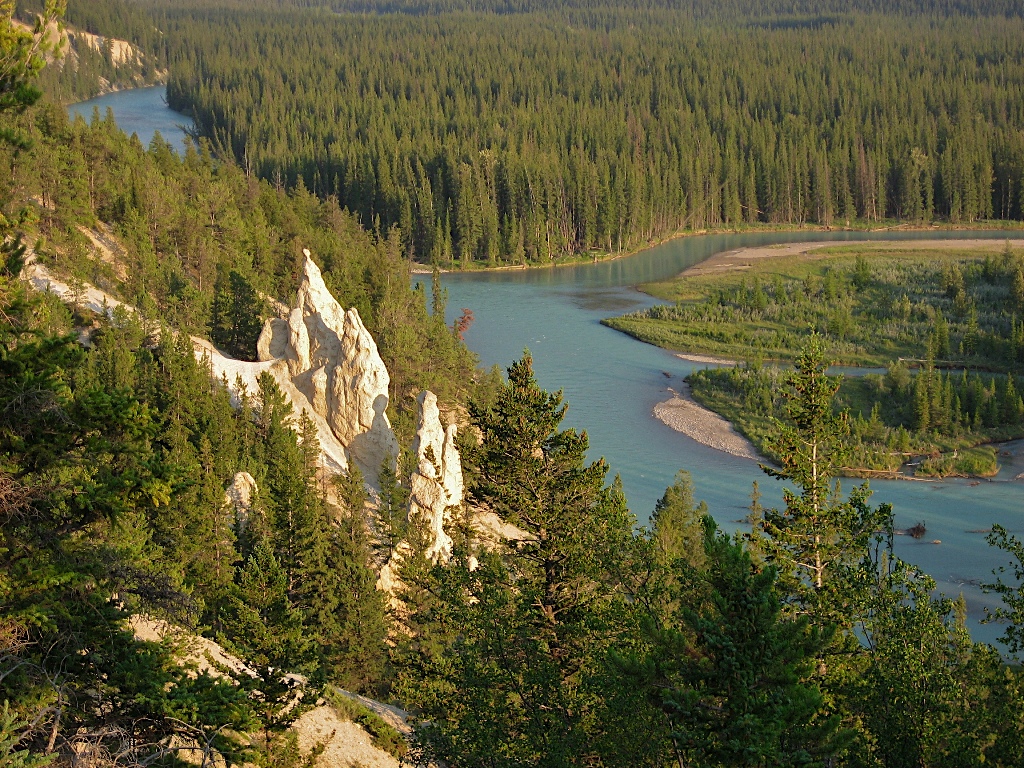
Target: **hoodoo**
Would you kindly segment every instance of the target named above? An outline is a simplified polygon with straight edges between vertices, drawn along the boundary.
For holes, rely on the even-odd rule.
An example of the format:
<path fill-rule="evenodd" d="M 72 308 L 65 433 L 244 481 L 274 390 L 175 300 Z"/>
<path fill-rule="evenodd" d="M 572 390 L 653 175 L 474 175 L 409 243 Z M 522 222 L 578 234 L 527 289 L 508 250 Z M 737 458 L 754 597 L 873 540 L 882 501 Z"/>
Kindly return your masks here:
<path fill-rule="evenodd" d="M 365 327 L 356 309 L 344 311 L 326 287 L 319 269 L 305 249 L 304 275 L 298 291 L 296 304 L 286 319 L 274 318 L 266 323 L 257 345 L 260 362 L 284 361 L 291 384 L 304 395 L 314 411 L 326 421 L 334 435 L 368 478 L 375 478 L 385 460 L 394 460 L 398 453 L 398 444 L 386 414 L 390 378 L 373 339 Z"/>
<path fill-rule="evenodd" d="M 455 443 L 456 427 L 453 423 L 446 428 L 442 426 L 436 396 L 425 389 L 417 399 L 419 407 L 418 427 L 413 446 L 418 464 L 410 479 L 410 520 L 418 519 L 427 521 L 430 532 L 430 543 L 426 553 L 432 561 L 445 560 L 451 555 L 452 540 L 443 527 L 450 517 L 451 510 L 462 504 L 464 492 L 461 458 Z"/>

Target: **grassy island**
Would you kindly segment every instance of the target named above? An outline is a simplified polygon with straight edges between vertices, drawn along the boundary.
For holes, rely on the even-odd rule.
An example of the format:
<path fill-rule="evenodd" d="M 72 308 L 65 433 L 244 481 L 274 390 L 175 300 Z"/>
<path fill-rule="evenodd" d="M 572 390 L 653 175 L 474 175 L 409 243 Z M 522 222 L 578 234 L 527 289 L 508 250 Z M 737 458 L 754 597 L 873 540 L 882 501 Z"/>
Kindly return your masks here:
<path fill-rule="evenodd" d="M 743 363 L 735 367 L 695 372 L 689 379 L 695 399 L 727 418 L 765 453 L 764 439 L 779 408 L 779 369 L 764 361 L 791 362 L 812 331 L 828 340 L 831 357 L 840 365 L 876 367 L 878 371 L 844 377 L 837 404 L 849 410 L 853 451 L 848 474 L 898 476 L 912 469 L 916 476 L 992 476 L 998 469 L 996 442 L 1024 437 L 1024 408 L 1017 379 L 1024 364 L 1024 252 L 1010 244 L 921 243 L 832 245 L 802 244 L 724 253 L 670 281 L 643 286 L 650 293 L 673 302 L 604 322 L 649 343 L 681 352 L 722 356 Z"/>

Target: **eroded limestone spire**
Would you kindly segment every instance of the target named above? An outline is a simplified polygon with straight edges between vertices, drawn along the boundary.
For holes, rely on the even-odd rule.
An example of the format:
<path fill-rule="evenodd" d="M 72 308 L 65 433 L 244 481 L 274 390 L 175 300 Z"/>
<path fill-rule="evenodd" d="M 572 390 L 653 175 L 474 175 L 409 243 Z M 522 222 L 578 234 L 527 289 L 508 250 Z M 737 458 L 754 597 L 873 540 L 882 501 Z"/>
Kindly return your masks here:
<path fill-rule="evenodd" d="M 286 319 L 272 319 L 265 324 L 258 343 L 258 353 L 260 361 L 281 360 L 286 362 L 291 382 L 305 395 L 315 412 L 323 417 L 338 440 L 368 478 L 375 478 L 385 460 L 393 461 L 398 454 L 398 445 L 386 414 L 390 378 L 374 340 L 365 327 L 356 309 L 344 311 L 325 285 L 321 272 L 310 256 L 308 249 L 304 251 L 303 278 L 298 291 L 296 304 Z"/>
<path fill-rule="evenodd" d="M 445 560 L 451 555 L 452 540 L 443 527 L 450 519 L 452 510 L 462 504 L 464 492 L 461 458 L 455 443 L 456 427 L 453 423 L 446 428 L 442 427 L 436 395 L 425 389 L 417 399 L 419 409 L 417 430 L 413 445 L 417 465 L 410 478 L 410 520 L 421 520 L 426 523 L 430 534 L 427 556 L 434 561 Z"/>

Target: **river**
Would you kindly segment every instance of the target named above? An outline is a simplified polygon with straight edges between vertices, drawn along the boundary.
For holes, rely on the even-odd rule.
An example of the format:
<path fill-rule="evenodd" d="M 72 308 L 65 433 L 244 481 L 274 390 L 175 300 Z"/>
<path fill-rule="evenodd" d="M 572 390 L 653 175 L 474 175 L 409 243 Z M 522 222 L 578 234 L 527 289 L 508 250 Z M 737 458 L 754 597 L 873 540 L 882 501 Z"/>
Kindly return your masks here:
<path fill-rule="evenodd" d="M 128 134 L 136 133 L 144 146 L 148 146 L 157 132 L 176 149 L 183 152 L 186 146 L 187 132 L 195 127 L 192 119 L 169 108 L 165 102 L 166 86 L 154 86 L 115 92 L 86 101 L 70 105 L 68 109 L 70 117 L 82 116 L 88 122 L 96 109 L 102 119 L 108 107 L 114 112 L 117 123 Z"/>
<path fill-rule="evenodd" d="M 718 252 L 748 246 L 815 240 L 901 240 L 969 237 L 1005 239 L 1006 232 L 800 232 L 712 235 L 677 239 L 617 261 L 546 270 L 526 270 L 444 275 L 443 282 L 449 293 L 449 322 L 468 307 L 476 318 L 465 339 L 484 364 L 506 367 L 529 347 L 540 384 L 548 390 L 562 389 L 569 404 L 566 424 L 588 431 L 592 457 L 604 456 L 621 480 L 631 507 L 643 523 L 679 468 L 688 470 L 693 478 L 696 492 L 724 528 L 735 531 L 745 514 L 753 481 L 759 482 L 766 505 L 781 502 L 780 484 L 764 475 L 753 461 L 732 457 L 699 444 L 655 420 L 651 411 L 696 365 L 600 325 L 600 319 L 649 306 L 654 300 L 632 287 L 640 283 L 669 277 Z M 873 502 L 893 504 L 898 529 L 924 521 L 928 534 L 920 541 L 903 536 L 896 539 L 896 554 L 929 572 L 946 595 L 965 594 L 973 637 L 991 642 L 1001 633 L 998 627 L 979 624 L 987 600 L 977 585 L 1007 558 L 986 545 L 982 531 L 997 523 L 1018 534 L 1024 533 L 1024 483 L 1010 481 L 1024 466 L 1009 463 L 996 479 L 974 484 L 959 479 L 941 482 L 872 481 Z M 123 130 L 137 132 L 144 142 L 155 128 L 170 141 L 189 119 L 166 108 L 158 88 L 114 93 L 76 107 L 110 107 Z"/>

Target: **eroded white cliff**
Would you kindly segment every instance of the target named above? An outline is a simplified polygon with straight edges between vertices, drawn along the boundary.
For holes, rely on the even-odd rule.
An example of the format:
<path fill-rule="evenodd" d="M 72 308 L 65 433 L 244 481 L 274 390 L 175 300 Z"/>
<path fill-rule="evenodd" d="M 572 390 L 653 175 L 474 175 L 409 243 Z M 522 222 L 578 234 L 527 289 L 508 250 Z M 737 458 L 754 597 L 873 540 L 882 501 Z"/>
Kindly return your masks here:
<path fill-rule="evenodd" d="M 258 355 L 261 362 L 279 364 L 274 370 L 277 379 L 285 375 L 291 384 L 302 393 L 314 412 L 325 420 L 334 436 L 370 480 L 375 479 L 384 461 L 393 461 L 398 454 L 398 445 L 386 414 L 390 378 L 376 345 L 355 308 L 344 311 L 327 288 L 318 267 L 305 250 L 304 272 L 294 307 L 286 319 L 272 319 L 266 323 L 258 343 Z"/>
<path fill-rule="evenodd" d="M 293 406 L 296 419 L 304 414 L 317 426 L 322 466 L 329 472 L 347 472 L 349 459 L 353 459 L 373 486 L 384 460 L 394 461 L 400 451 L 386 414 L 390 378 L 375 343 L 355 309 L 344 311 L 326 287 L 318 267 L 306 252 L 303 275 L 294 307 L 287 311 L 287 318 L 274 318 L 266 323 L 258 343 L 258 362 L 246 362 L 226 357 L 207 340 L 191 337 L 196 356 L 207 362 L 214 377 L 224 380 L 235 397 L 256 394 L 262 374 L 270 374 Z M 456 425 L 443 426 L 435 394 L 425 390 L 419 397 L 418 429 L 412 447 L 417 463 L 410 479 L 410 518 L 424 521 L 429 532 L 427 556 L 436 561 L 449 558 L 453 541 L 445 529 L 453 511 L 464 502 L 464 490 L 461 460 L 456 444 Z M 110 315 L 117 306 L 131 312 L 135 309 L 88 285 L 76 292 L 42 265 L 32 263 L 26 272 L 34 287 L 79 302 L 99 313 Z M 244 526 L 256 491 L 255 480 L 247 473 L 237 473 L 224 498 Z M 396 588 L 398 563 L 409 554 L 409 544 L 403 541 L 395 557 L 382 569 L 380 586 L 389 592 Z"/>
<path fill-rule="evenodd" d="M 426 555 L 434 561 L 445 560 L 451 555 L 452 540 L 443 527 L 451 518 L 452 511 L 462 505 L 464 493 L 461 459 L 456 444 L 456 425 L 450 424 L 446 428 L 442 425 L 436 395 L 425 389 L 417 399 L 419 408 L 418 427 L 413 445 L 417 465 L 410 478 L 410 520 L 422 520 L 429 529 L 429 544 Z"/>

